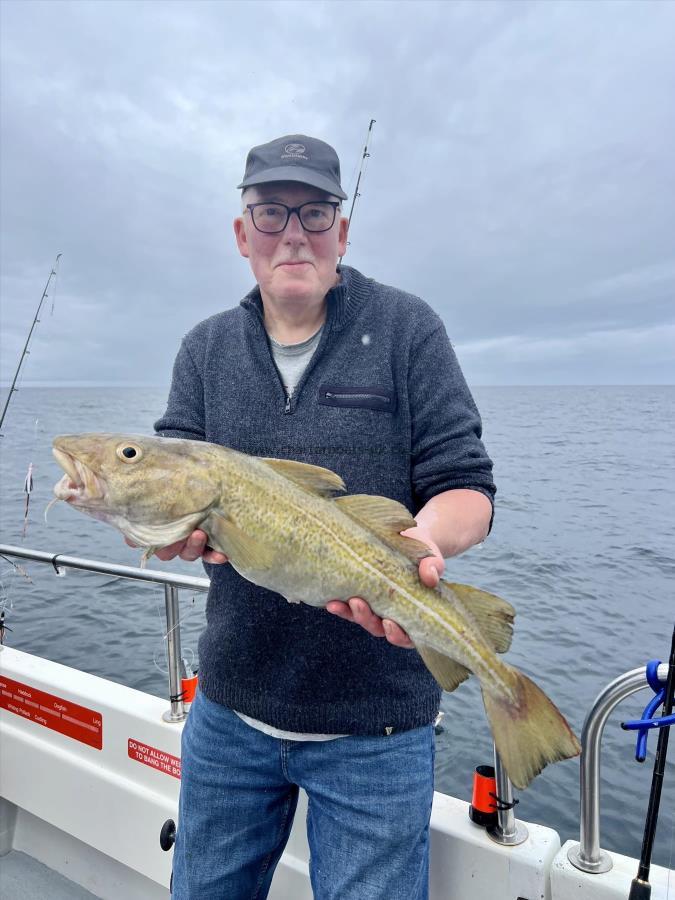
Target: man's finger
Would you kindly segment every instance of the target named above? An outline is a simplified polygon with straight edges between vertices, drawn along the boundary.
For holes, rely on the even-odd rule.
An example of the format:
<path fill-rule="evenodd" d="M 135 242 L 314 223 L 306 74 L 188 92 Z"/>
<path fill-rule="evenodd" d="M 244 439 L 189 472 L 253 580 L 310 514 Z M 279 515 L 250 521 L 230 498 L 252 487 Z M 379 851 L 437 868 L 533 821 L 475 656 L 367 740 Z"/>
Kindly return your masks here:
<path fill-rule="evenodd" d="M 406 648 L 413 648 L 414 644 L 406 632 L 396 623 L 385 618 L 382 622 L 385 635 L 388 641 L 394 645 Z"/>
<path fill-rule="evenodd" d="M 223 564 L 229 561 L 226 555 L 207 547 L 206 547 L 202 557 L 204 562 L 212 564 Z"/>
<path fill-rule="evenodd" d="M 326 610 L 346 620 L 351 621 L 362 626 L 372 635 L 376 637 L 386 637 L 391 643 L 401 647 L 412 648 L 414 644 L 404 630 L 396 623 L 387 619 L 382 620 L 371 610 L 369 605 L 361 598 L 353 597 L 346 603 L 336 600 L 326 603 Z"/>
<path fill-rule="evenodd" d="M 173 559 L 177 554 L 177 549 L 174 544 L 167 547 L 156 550 L 153 555 L 154 555 L 159 559 L 163 561 L 169 561 Z"/>
<path fill-rule="evenodd" d="M 436 557 L 428 557 L 421 560 L 419 568 L 420 581 L 428 587 L 435 588 L 438 584 L 444 569 L 444 561 Z"/>
<path fill-rule="evenodd" d="M 348 621 L 354 621 L 352 612 L 348 604 L 340 600 L 332 600 L 326 604 L 325 609 L 329 612 Z"/>
<path fill-rule="evenodd" d="M 203 555 L 206 544 L 207 536 L 203 531 L 197 530 L 192 533 L 188 538 L 183 549 L 180 553 L 181 560 L 189 561 L 194 561 Z"/>
<path fill-rule="evenodd" d="M 349 599 L 349 605 L 352 611 L 354 621 L 363 627 L 372 635 L 378 637 L 383 637 L 385 634 L 382 624 L 382 620 L 376 615 L 372 611 L 367 603 L 362 598 L 354 597 Z"/>

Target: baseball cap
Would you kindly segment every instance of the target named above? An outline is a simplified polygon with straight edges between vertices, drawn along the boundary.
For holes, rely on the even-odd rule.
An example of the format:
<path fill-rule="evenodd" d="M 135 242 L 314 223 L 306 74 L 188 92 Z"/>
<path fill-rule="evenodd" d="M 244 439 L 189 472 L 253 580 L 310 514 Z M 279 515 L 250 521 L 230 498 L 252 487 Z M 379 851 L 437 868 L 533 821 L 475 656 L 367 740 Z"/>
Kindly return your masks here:
<path fill-rule="evenodd" d="M 348 198 L 342 189 L 340 183 L 340 164 L 336 151 L 328 144 L 318 139 L 299 134 L 282 136 L 267 143 L 252 148 L 248 153 L 243 181 L 236 187 L 240 189 L 268 182 L 283 181 L 294 181 L 313 186 L 344 200 Z"/>

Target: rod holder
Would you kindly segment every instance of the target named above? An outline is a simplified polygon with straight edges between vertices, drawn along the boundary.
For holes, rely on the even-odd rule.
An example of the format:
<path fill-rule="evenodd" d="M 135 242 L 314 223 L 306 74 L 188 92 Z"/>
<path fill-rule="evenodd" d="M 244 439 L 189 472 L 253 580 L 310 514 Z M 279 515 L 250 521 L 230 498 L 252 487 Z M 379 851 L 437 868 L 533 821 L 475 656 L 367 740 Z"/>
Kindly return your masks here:
<path fill-rule="evenodd" d="M 529 833 L 527 827 L 521 822 L 516 819 L 513 806 L 513 786 L 502 764 L 501 759 L 495 747 L 494 752 L 496 791 L 498 801 L 502 801 L 502 805 L 498 805 L 497 814 L 497 824 L 486 829 L 488 836 L 497 843 L 507 846 L 516 846 L 527 840 Z M 509 806 L 503 809 L 502 806 Z"/>
<path fill-rule="evenodd" d="M 187 715 L 182 692 L 181 663 L 182 659 L 181 650 L 180 621 L 179 610 L 178 590 L 174 585 L 164 584 L 165 597 L 166 633 L 166 648 L 168 668 L 170 699 L 171 706 L 163 715 L 163 719 L 168 722 L 173 723 L 184 721 Z"/>
<path fill-rule="evenodd" d="M 600 754 L 602 734 L 609 715 L 622 700 L 648 686 L 645 666 L 624 673 L 606 686 L 596 699 L 584 722 L 581 738 L 582 747 L 580 773 L 580 841 L 569 848 L 567 856 L 571 864 L 582 871 L 592 874 L 601 874 L 612 870 L 612 861 L 610 855 L 600 848 Z M 667 663 L 658 666 L 658 678 L 665 683 L 668 667 Z"/>

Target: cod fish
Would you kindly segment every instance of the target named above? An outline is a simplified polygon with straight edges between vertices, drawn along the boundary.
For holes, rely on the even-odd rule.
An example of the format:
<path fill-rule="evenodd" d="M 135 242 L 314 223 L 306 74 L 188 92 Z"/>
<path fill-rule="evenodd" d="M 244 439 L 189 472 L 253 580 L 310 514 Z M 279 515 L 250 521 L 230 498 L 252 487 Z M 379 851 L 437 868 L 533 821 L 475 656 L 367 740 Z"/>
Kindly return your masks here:
<path fill-rule="evenodd" d="M 511 781 L 522 790 L 548 763 L 578 755 L 581 748 L 565 719 L 551 701 L 530 679 L 498 658 L 511 644 L 514 607 L 496 596 L 466 585 L 441 581 L 437 588 L 428 588 L 419 581 L 418 560 L 431 553 L 427 546 L 400 533 L 416 524 L 406 507 L 381 496 L 359 495 L 334 496 L 346 488 L 341 478 L 330 470 L 294 461 L 254 457 L 219 445 L 189 440 L 118 434 L 59 435 L 53 442 L 54 456 L 66 473 L 54 488 L 55 496 L 81 511 L 110 524 L 139 546 L 145 547 L 144 561 L 157 549 L 186 537 L 197 527 L 207 532 L 209 545 L 225 554 L 241 576 L 290 600 L 323 608 L 330 599 L 364 598 L 377 615 L 395 620 L 407 631 L 424 662 L 444 691 L 452 691 L 472 673 L 479 680 L 486 712 L 498 751 Z"/>

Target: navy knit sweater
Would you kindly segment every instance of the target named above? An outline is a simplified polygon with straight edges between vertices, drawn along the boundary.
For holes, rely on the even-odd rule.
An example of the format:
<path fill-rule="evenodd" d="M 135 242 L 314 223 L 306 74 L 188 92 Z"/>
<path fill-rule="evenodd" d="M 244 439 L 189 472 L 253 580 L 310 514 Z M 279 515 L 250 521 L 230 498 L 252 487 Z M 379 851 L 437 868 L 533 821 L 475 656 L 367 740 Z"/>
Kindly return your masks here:
<path fill-rule="evenodd" d="M 351 267 L 340 267 L 341 282 L 327 294 L 327 317 L 321 340 L 290 401 L 286 396 L 268 344 L 259 289 L 255 288 L 235 307 L 203 321 L 184 338 L 176 360 L 167 411 L 154 427 L 163 436 L 206 440 L 260 456 L 293 459 L 330 468 L 342 477 L 349 493 L 377 494 L 396 499 L 414 513 L 433 496 L 449 489 L 470 487 L 493 499 L 492 466 L 481 441 L 481 421 L 440 318 L 418 297 L 368 279 Z M 199 642 L 200 688 L 211 699 L 278 728 L 297 732 L 375 734 L 414 728 L 435 720 L 441 691 L 415 651 L 399 648 L 334 615 L 303 604 L 290 604 L 279 595 L 251 584 L 227 564 L 206 567 L 212 581 L 207 603 L 207 626 Z"/>

